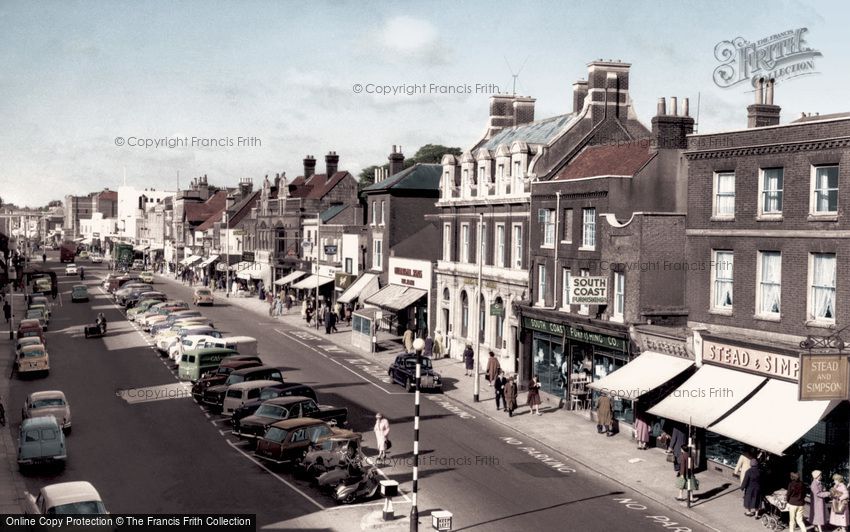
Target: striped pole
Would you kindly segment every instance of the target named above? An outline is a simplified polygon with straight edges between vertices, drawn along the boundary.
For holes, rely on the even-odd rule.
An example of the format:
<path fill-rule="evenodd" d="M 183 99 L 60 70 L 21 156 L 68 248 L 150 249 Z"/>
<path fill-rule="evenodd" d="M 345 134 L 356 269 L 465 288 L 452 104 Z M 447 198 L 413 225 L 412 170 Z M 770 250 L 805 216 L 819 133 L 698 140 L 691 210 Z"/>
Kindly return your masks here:
<path fill-rule="evenodd" d="M 412 505 L 410 515 L 410 531 L 414 532 L 418 531 L 418 486 L 419 446 L 419 428 L 420 406 L 421 363 L 421 356 L 425 341 L 418 337 L 413 344 L 416 356 L 415 390 L 414 401 L 415 405 L 414 420 L 413 463 L 412 490 Z"/>

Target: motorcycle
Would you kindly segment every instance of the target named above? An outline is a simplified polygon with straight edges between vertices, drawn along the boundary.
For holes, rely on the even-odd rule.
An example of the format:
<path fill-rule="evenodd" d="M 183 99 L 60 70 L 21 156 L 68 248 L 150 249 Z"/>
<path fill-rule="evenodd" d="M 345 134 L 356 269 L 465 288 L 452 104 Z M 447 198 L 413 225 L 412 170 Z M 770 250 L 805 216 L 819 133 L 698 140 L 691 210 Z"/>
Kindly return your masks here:
<path fill-rule="evenodd" d="M 350 504 L 354 502 L 359 498 L 363 497 L 368 499 L 372 497 L 377 493 L 379 486 L 378 474 L 375 467 L 370 466 L 358 476 L 352 476 L 340 483 L 333 492 L 333 496 L 335 500 L 344 504 Z"/>
<path fill-rule="evenodd" d="M 357 478 L 362 476 L 364 471 L 364 466 L 362 462 L 358 461 L 351 461 L 343 465 L 320 473 L 315 477 L 315 483 L 320 489 L 333 491 L 342 483 L 352 478 Z"/>

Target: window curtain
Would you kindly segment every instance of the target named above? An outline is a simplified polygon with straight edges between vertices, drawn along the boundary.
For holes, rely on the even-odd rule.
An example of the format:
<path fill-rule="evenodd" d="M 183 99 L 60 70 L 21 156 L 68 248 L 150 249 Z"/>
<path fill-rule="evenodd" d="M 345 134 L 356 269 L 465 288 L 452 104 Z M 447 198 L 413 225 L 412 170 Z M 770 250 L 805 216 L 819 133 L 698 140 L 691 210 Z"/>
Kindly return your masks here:
<path fill-rule="evenodd" d="M 816 189 L 816 212 L 837 212 L 838 190 L 838 167 L 823 167 L 816 170 L 816 181 L 815 185 Z"/>
<path fill-rule="evenodd" d="M 781 280 L 781 255 L 778 253 L 762 253 L 762 304 L 761 309 L 762 313 L 772 314 L 776 314 L 780 313 Z"/>
<path fill-rule="evenodd" d="M 733 255 L 730 253 L 717 253 L 715 265 L 715 307 L 720 308 L 731 308 L 733 304 Z"/>
<path fill-rule="evenodd" d="M 735 178 L 734 174 L 718 174 L 716 208 L 718 215 L 734 215 L 735 190 Z"/>
<path fill-rule="evenodd" d="M 827 319 L 831 320 L 835 319 L 834 305 L 835 287 L 835 256 L 830 254 L 816 254 L 813 260 L 812 312 L 815 319 Z"/>
<path fill-rule="evenodd" d="M 763 212 L 768 213 L 778 213 L 782 211 L 783 169 L 772 169 L 764 170 L 763 195 L 764 193 L 763 206 Z"/>

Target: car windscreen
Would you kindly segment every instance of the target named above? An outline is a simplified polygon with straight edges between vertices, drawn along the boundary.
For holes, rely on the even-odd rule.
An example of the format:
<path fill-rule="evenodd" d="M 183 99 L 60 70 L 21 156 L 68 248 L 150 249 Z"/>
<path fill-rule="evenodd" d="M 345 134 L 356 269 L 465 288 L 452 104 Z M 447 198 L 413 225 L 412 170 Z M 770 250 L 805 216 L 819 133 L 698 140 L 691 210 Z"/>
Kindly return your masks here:
<path fill-rule="evenodd" d="M 416 358 L 409 358 L 404 360 L 405 367 L 410 369 L 414 369 L 416 365 Z M 421 365 L 423 369 L 431 369 L 432 367 L 430 358 L 422 357 L 421 360 Z"/>
<path fill-rule="evenodd" d="M 22 353 L 23 358 L 33 358 L 44 357 L 46 353 L 42 350 L 27 350 Z"/>
<path fill-rule="evenodd" d="M 64 399 L 56 397 L 58 398 L 48 398 L 36 400 L 32 402 L 31 407 L 35 409 L 41 408 L 56 407 L 65 405 Z"/>
<path fill-rule="evenodd" d="M 224 384 L 228 386 L 235 384 L 240 383 L 245 381 L 245 377 L 243 375 L 231 374 L 230 374 Z"/>
<path fill-rule="evenodd" d="M 234 398 L 241 398 L 242 396 L 242 390 L 228 390 L 226 394 L 227 397 Z"/>
<path fill-rule="evenodd" d="M 266 432 L 264 436 L 265 439 L 271 441 L 279 443 L 285 441 L 288 431 L 275 427 L 270 427 Z"/>
<path fill-rule="evenodd" d="M 83 501 L 59 505 L 48 509 L 47 514 L 55 515 L 59 514 L 64 515 L 87 514 L 105 514 L 106 510 L 105 507 L 101 501 Z"/>
<path fill-rule="evenodd" d="M 277 405 L 264 404 L 260 406 L 256 412 L 256 415 L 266 417 L 278 419 L 285 419 L 289 417 L 289 412 L 287 408 Z"/>

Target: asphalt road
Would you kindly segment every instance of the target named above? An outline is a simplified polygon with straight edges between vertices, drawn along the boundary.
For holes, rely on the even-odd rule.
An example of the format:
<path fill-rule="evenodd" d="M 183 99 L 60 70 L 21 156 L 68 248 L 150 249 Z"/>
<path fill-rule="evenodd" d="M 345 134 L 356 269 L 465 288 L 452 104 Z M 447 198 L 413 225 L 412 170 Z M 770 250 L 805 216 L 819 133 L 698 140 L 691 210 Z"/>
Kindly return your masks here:
<path fill-rule="evenodd" d="M 134 404 L 117 397 L 116 390 L 176 383 L 174 374 L 138 333 L 103 295 L 88 304 L 69 305 L 66 294 L 64 307 L 56 311 L 48 337 L 53 368 L 49 377 L 39 381 L 14 381 L 10 404 L 22 404 L 25 393 L 42 389 L 63 389 L 74 409 L 74 430 L 68 441 L 70 457 L 67 469 L 59 474 L 38 473 L 26 478 L 30 489 L 59 480 L 88 479 L 99 488 L 112 512 L 223 512 L 256 513 L 260 524 L 279 523 L 326 507 L 328 528 L 351 526 L 349 514 L 335 510 L 333 501 L 282 470 L 273 475 L 249 460 L 246 448 L 226 432 L 228 426 L 215 416 L 208 417 L 192 400 L 184 398 Z M 423 394 L 421 427 L 420 514 L 443 508 L 454 513 L 454 530 L 510 531 L 523 530 L 707 530 L 699 525 L 533 441 L 437 394 Z M 413 397 L 398 386 L 384 382 L 385 370 L 328 342 L 322 333 L 256 316 L 222 300 L 204 311 L 224 333 L 256 336 L 264 362 L 283 368 L 285 379 L 312 385 L 322 403 L 349 407 L 350 428 L 365 432 L 366 446 L 375 446 L 371 430 L 377 410 L 390 419 L 393 445 L 389 465 L 381 469 L 386 476 L 399 481 L 406 494 L 410 491 Z M 110 332 L 107 338 L 84 340 L 80 326 L 92 321 L 99 310 L 107 314 Z M 191 300 L 191 288 L 159 279 L 157 288 L 176 298 Z M 397 499 L 396 512 L 406 514 L 411 506 Z M 73 283 L 60 278 L 66 291 Z M 423 519 L 421 526 L 430 529 L 430 523 Z M 20 416 L 13 414 L 16 430 Z M 671 477 L 671 499 L 675 495 Z"/>

